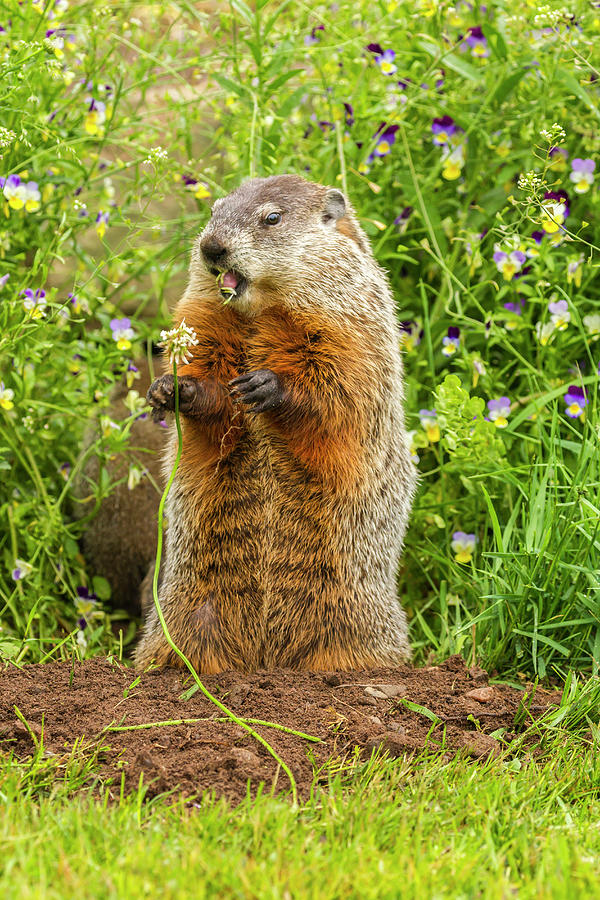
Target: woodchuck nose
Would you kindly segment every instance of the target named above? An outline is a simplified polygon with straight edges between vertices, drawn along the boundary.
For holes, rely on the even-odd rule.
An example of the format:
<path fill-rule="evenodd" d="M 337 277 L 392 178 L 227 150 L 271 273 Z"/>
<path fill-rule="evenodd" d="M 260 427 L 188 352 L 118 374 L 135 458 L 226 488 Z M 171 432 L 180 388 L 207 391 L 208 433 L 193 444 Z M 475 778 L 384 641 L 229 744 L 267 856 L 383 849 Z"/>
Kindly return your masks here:
<path fill-rule="evenodd" d="M 212 217 L 193 248 L 188 286 L 174 313 L 175 324 L 184 320 L 198 335 L 188 363 L 178 365 L 183 439 L 182 459 L 166 505 L 167 534 L 158 594 L 172 638 L 202 673 L 232 668 L 248 670 L 278 666 L 318 670 L 392 666 L 410 658 L 406 618 L 396 594 L 396 571 L 416 483 L 416 472 L 407 444 L 403 413 L 403 372 L 399 335 L 390 288 L 348 201 L 341 192 L 291 175 L 252 179 L 213 206 Z M 154 607 L 150 608 L 136 654 L 136 665 L 181 663 L 165 641 Z M 167 373 L 152 384 L 147 396 L 159 417 L 174 409 L 174 377 Z M 170 472 L 178 444 L 173 426 L 164 461 L 164 473 Z"/>

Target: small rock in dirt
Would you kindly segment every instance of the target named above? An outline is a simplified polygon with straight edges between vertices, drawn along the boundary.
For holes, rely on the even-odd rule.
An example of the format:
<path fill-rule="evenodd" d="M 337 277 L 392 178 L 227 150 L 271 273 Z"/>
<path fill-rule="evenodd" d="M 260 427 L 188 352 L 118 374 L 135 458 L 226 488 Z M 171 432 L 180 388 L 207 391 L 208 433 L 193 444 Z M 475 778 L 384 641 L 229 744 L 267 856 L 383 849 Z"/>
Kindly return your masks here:
<path fill-rule="evenodd" d="M 408 692 L 406 685 L 400 682 L 393 684 L 377 684 L 373 685 L 373 688 L 383 693 L 386 698 L 394 698 L 400 696 L 405 696 Z"/>
<path fill-rule="evenodd" d="M 472 680 L 476 682 L 480 682 L 487 681 L 488 675 L 486 671 L 482 668 L 475 665 L 469 668 L 469 675 Z"/>
<path fill-rule="evenodd" d="M 500 750 L 500 746 L 497 740 L 486 734 L 481 732 L 463 732 L 463 745 L 468 754 L 476 758 L 483 758 L 491 755 L 496 757 Z"/>
<path fill-rule="evenodd" d="M 28 722 L 26 726 L 22 721 L 19 721 L 14 724 L 13 729 L 18 735 L 26 735 L 31 736 L 30 732 L 37 737 L 41 737 L 42 733 L 42 729 L 41 725 L 34 722 Z"/>
<path fill-rule="evenodd" d="M 374 726 L 378 727 L 383 728 L 383 723 L 381 719 L 379 717 L 375 716 L 368 716 L 369 720 Z"/>
<path fill-rule="evenodd" d="M 387 699 L 387 694 L 380 690 L 376 687 L 369 686 L 364 689 L 364 693 L 370 698 L 383 699 Z"/>
<path fill-rule="evenodd" d="M 244 700 L 247 696 L 251 689 L 250 685 L 246 683 L 239 683 L 232 688 L 228 695 L 227 700 L 229 703 L 236 704 Z"/>
<path fill-rule="evenodd" d="M 395 758 L 408 753 L 412 753 L 422 748 L 423 744 L 419 740 L 399 732 L 384 732 L 368 739 L 365 744 L 365 748 L 368 752 L 377 749 L 387 752 L 390 757 Z"/>
<path fill-rule="evenodd" d="M 389 730 L 395 732 L 399 735 L 406 735 L 406 730 L 405 726 L 400 723 L 394 721 L 390 721 L 388 725 Z"/>
<path fill-rule="evenodd" d="M 252 751 L 242 747 L 232 747 L 224 761 L 225 763 L 232 762 L 234 767 L 240 767 L 246 769 L 255 769 L 261 766 L 261 759 Z"/>
<path fill-rule="evenodd" d="M 477 688 L 466 693 L 466 697 L 476 700 L 481 703 L 487 703 L 493 700 L 495 695 L 494 687 L 489 686 Z"/>
<path fill-rule="evenodd" d="M 326 685 L 334 687 L 340 685 L 342 681 L 341 676 L 337 673 L 334 672 L 330 673 L 325 673 L 323 676 L 323 680 Z"/>
<path fill-rule="evenodd" d="M 151 755 L 145 751 L 141 750 L 135 757 L 135 762 L 140 768 L 155 769 L 159 768 L 159 767 Z"/>
<path fill-rule="evenodd" d="M 365 689 L 365 693 L 367 695 L 357 701 L 360 705 L 367 706 L 377 706 L 377 700 L 374 698 L 379 695 L 376 694 L 375 696 L 371 695 L 367 694 L 367 691 Z M 383 696 L 384 700 L 385 698 L 384 694 Z"/>
<path fill-rule="evenodd" d="M 447 660 L 440 665 L 440 668 L 450 671 L 463 671 L 467 668 L 464 660 L 459 654 L 455 654 L 450 656 Z"/>

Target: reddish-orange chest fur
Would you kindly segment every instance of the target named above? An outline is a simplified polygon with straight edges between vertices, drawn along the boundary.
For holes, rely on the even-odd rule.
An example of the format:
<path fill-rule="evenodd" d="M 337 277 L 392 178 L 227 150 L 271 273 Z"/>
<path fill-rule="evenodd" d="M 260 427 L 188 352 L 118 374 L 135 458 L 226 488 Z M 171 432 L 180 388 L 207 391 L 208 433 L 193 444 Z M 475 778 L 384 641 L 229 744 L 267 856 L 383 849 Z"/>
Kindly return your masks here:
<path fill-rule="evenodd" d="M 246 372 L 269 368 L 280 377 L 289 392 L 289 404 L 279 412 L 260 417 L 269 430 L 283 440 L 292 454 L 310 470 L 347 488 L 360 475 L 360 449 L 365 439 L 366 417 L 365 389 L 376 376 L 363 343 L 353 334 L 323 315 L 291 312 L 273 305 L 251 319 L 243 318 L 233 307 L 211 302 L 201 305 L 195 300 L 180 303 L 176 315 L 177 322 L 184 318 L 197 334 L 199 342 L 189 363 L 178 367 L 178 374 L 218 382 L 225 390 L 233 378 Z M 224 394 L 222 413 L 215 424 L 185 422 L 182 472 L 190 475 L 216 463 L 233 450 L 248 424 L 248 414 L 234 396 Z"/>

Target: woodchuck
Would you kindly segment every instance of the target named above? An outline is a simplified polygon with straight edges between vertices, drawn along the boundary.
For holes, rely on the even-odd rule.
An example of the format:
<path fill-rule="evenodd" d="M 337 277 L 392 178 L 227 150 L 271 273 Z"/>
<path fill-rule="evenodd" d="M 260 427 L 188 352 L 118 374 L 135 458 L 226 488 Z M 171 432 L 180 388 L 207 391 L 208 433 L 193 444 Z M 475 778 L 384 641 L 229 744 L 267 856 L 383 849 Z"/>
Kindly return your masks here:
<path fill-rule="evenodd" d="M 399 334 L 389 285 L 347 200 L 341 192 L 290 174 L 249 180 L 228 196 L 215 202 L 210 220 L 193 248 L 188 286 L 173 316 L 195 330 L 198 340 L 188 364 L 178 365 L 183 436 L 183 456 L 166 505 L 166 551 L 158 593 L 171 636 L 199 670 L 208 674 L 230 668 L 250 670 L 278 666 L 317 670 L 391 666 L 411 658 L 406 619 L 396 593 L 396 572 L 416 482 L 403 421 L 403 372 Z M 136 664 L 181 664 L 165 641 L 156 612 L 151 607 L 137 651 Z M 151 385 L 147 398 L 160 417 L 174 408 L 174 379 L 167 373 Z M 171 470 L 177 443 L 173 433 L 165 457 L 165 473 Z"/>
<path fill-rule="evenodd" d="M 82 550 L 93 574 L 102 576 L 108 580 L 112 591 L 110 605 L 136 615 L 140 613 L 140 587 L 156 555 L 157 513 L 162 488 L 161 461 L 165 445 L 166 429 L 146 417 L 135 420 L 130 432 L 130 444 L 126 454 L 117 454 L 103 462 L 97 455 L 90 455 L 74 484 L 74 516 L 78 519 L 91 514 L 95 508 L 94 487 L 102 480 L 104 468 L 113 489 L 101 502 L 97 512 L 82 534 Z M 147 358 L 136 359 L 137 379 L 129 385 L 124 377 L 111 394 L 109 408 L 98 412 L 106 412 L 112 421 L 122 421 L 131 415 L 124 402 L 131 386 L 143 396 L 154 379 Z M 90 445 L 98 437 L 100 425 L 97 420 L 87 431 L 82 451 L 86 454 Z M 144 475 L 135 487 L 128 484 L 129 465 L 133 462 Z M 148 590 L 144 599 L 148 602 Z M 156 366 L 161 366 L 157 357 Z"/>

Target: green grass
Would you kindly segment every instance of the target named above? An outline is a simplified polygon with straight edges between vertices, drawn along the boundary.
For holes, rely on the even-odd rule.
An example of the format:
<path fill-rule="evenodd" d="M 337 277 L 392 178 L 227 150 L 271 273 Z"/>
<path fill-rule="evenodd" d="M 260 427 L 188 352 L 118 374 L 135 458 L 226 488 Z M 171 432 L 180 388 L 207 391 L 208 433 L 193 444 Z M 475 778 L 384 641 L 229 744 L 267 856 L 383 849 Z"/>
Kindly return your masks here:
<path fill-rule="evenodd" d="M 7 897 L 52 899 L 129 897 L 196 898 L 386 898 L 521 898 L 597 896 L 597 861 L 600 856 L 600 759 L 597 746 L 559 734 L 539 762 L 526 755 L 476 765 L 462 759 L 446 762 L 440 757 L 373 762 L 347 784 L 334 780 L 328 793 L 318 793 L 303 807 L 295 811 L 287 801 L 264 796 L 231 810 L 224 802 L 206 801 L 190 807 L 166 798 L 144 803 L 142 790 L 117 805 L 83 795 L 68 801 L 58 788 L 33 800 L 20 790 L 17 773 L 4 771 L 0 784 L 4 811 L 0 819 L 0 888 Z"/>

